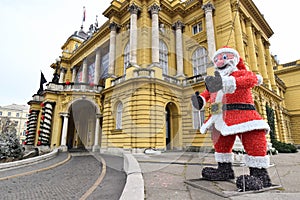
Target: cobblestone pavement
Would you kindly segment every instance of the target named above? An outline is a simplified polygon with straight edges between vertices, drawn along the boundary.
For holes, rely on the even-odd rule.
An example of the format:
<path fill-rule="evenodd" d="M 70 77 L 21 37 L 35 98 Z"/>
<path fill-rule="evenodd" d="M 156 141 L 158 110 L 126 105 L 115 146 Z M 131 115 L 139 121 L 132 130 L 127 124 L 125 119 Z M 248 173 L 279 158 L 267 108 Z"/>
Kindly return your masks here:
<path fill-rule="evenodd" d="M 50 200 L 78 199 L 93 185 L 99 176 L 102 170 L 102 165 L 96 156 L 88 155 L 83 156 L 72 156 L 68 162 L 60 166 L 54 168 L 29 175 L 12 178 L 0 181 L 0 199 L 7 200 L 29 200 L 52 199 Z M 126 178 L 125 174 L 120 170 L 115 170 L 107 167 L 105 178 L 92 194 L 87 199 L 100 199 L 98 197 L 104 197 L 102 199 L 118 199 L 122 192 Z M 2 176 L 7 176 L 16 173 L 22 173 L 27 170 L 45 167 L 60 161 L 66 158 L 66 154 L 61 153 L 60 155 L 53 159 L 33 165 L 11 170 L 7 170 L 0 172 Z M 114 188 L 113 193 L 112 193 L 110 188 Z M 114 180 L 110 185 L 110 179 Z M 119 186 L 115 187 L 117 182 Z"/>
<path fill-rule="evenodd" d="M 2 179 L 6 177 L 13 176 L 18 174 L 27 173 L 31 171 L 42 170 L 49 167 L 61 162 L 63 162 L 67 160 L 69 155 L 68 153 L 58 153 L 58 155 L 53 158 L 46 160 L 41 161 L 37 163 L 27 164 L 29 165 L 15 167 L 6 169 L 0 170 L 0 179 Z"/>

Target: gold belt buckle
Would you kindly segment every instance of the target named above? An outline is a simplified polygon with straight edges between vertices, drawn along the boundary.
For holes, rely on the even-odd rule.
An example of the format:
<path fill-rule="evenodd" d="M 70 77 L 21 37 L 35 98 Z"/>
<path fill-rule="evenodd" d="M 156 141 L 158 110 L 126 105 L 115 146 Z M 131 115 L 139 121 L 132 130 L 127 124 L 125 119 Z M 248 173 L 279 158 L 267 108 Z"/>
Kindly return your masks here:
<path fill-rule="evenodd" d="M 218 114 L 222 112 L 222 103 L 220 102 L 218 103 L 213 103 L 211 106 L 211 110 L 212 114 Z"/>

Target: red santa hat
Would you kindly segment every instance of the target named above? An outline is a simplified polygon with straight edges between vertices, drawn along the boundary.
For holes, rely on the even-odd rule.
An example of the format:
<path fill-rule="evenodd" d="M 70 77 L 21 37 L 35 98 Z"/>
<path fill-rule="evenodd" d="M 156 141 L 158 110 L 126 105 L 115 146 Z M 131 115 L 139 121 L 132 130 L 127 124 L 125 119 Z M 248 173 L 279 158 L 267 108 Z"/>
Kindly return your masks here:
<path fill-rule="evenodd" d="M 239 61 L 238 65 L 237 63 L 237 68 L 240 70 L 246 70 L 246 67 L 244 63 L 242 58 L 240 58 Z"/>

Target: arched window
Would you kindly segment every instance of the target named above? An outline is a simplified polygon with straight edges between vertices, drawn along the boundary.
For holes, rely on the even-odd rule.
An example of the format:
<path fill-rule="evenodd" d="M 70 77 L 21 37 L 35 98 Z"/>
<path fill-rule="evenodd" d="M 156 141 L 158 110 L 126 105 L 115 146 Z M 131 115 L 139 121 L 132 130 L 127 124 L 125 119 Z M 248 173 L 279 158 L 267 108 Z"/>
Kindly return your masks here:
<path fill-rule="evenodd" d="M 201 47 L 198 47 L 194 52 L 192 56 L 193 72 L 193 76 L 200 75 L 206 74 L 207 62 L 208 61 L 207 56 L 207 52 L 205 48 Z"/>
<path fill-rule="evenodd" d="M 116 112 L 116 129 L 122 129 L 122 117 L 123 105 L 120 101 L 117 105 Z"/>
<path fill-rule="evenodd" d="M 129 43 L 127 43 L 124 50 L 124 75 L 126 73 L 126 69 L 129 65 L 129 54 L 130 52 Z"/>
<path fill-rule="evenodd" d="M 160 40 L 159 43 L 159 57 L 160 65 L 163 70 L 163 74 L 168 74 L 168 50 L 167 46 L 164 41 Z"/>

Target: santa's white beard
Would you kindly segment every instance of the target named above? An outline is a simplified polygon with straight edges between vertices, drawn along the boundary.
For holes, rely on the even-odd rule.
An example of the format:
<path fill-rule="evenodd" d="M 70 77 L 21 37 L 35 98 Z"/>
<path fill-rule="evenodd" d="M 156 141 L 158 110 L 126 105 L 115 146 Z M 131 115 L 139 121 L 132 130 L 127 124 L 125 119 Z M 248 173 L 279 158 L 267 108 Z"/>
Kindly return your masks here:
<path fill-rule="evenodd" d="M 219 72 L 221 76 L 228 76 L 233 72 L 238 70 L 238 68 L 236 66 L 236 62 L 233 60 L 227 60 L 229 61 L 224 64 L 228 66 L 224 69 L 220 69 L 217 67 L 216 66 L 216 71 L 218 71 Z"/>

